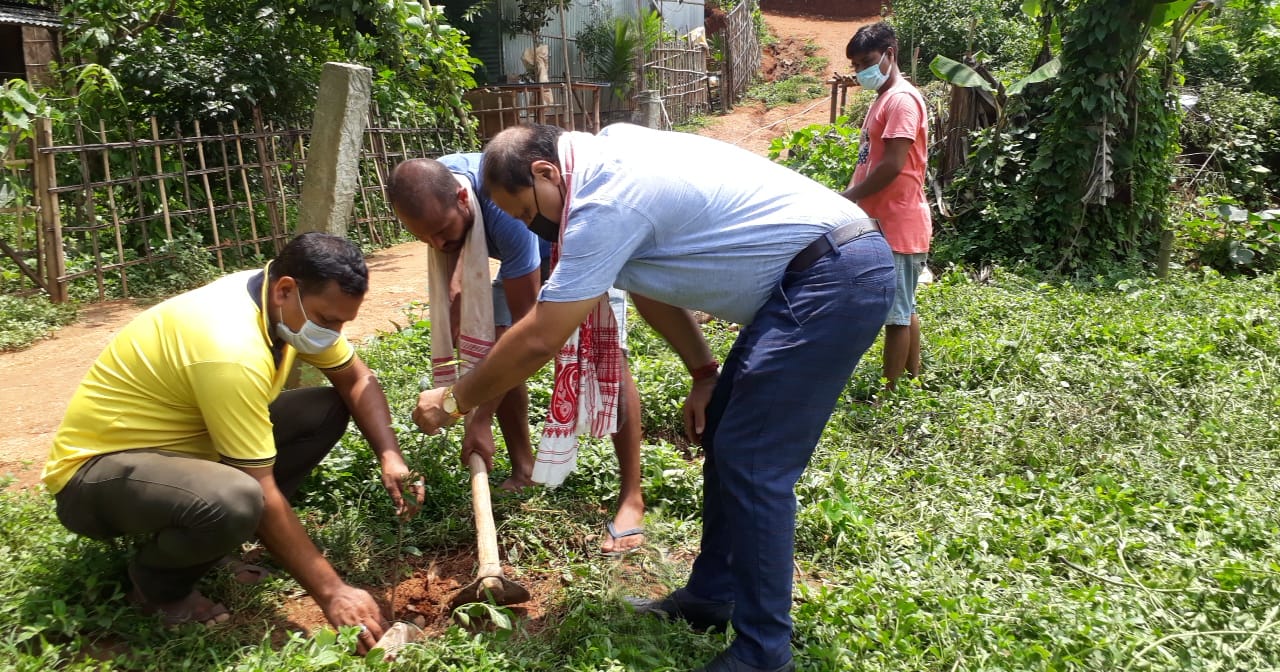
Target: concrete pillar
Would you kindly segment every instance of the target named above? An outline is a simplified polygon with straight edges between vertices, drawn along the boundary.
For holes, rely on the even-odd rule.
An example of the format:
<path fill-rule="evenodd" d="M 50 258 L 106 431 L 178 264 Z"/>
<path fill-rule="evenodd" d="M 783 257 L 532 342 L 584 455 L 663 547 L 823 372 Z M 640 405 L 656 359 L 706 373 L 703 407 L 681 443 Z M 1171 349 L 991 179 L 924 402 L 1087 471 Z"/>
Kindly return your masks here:
<path fill-rule="evenodd" d="M 344 236 L 353 217 L 354 199 L 359 183 L 359 161 L 370 103 L 371 89 L 371 72 L 367 67 L 351 64 L 330 62 L 325 64 L 321 76 L 295 233 L 318 231 Z"/>
<path fill-rule="evenodd" d="M 661 108 L 662 100 L 659 92 L 655 90 L 641 90 L 637 95 L 637 100 L 640 111 L 641 125 L 654 129 L 664 129 Z"/>

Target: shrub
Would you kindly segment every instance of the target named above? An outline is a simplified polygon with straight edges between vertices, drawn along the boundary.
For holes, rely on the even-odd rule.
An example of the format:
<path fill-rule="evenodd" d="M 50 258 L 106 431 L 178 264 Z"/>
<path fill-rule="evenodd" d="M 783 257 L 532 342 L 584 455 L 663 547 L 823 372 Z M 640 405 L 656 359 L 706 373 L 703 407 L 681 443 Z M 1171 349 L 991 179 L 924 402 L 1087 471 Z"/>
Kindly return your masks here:
<path fill-rule="evenodd" d="M 770 145 L 769 158 L 798 172 L 832 189 L 843 190 L 849 184 L 856 161 L 859 145 L 859 126 L 850 122 L 850 117 L 842 116 L 833 124 L 815 124 L 797 130 L 786 136 L 775 138 Z"/>
<path fill-rule="evenodd" d="M 1022 0 L 896 0 L 892 5 L 892 15 L 888 19 L 894 28 L 900 44 L 898 63 L 903 72 L 918 78 L 916 83 L 923 83 L 934 79 L 927 65 L 939 54 L 958 60 L 966 54 L 984 52 L 989 55 L 988 64 L 994 69 L 1010 66 L 1022 68 L 1031 63 L 1038 45 L 1033 24 L 1022 11 Z M 912 68 L 912 54 L 919 48 L 920 65 Z"/>
<path fill-rule="evenodd" d="M 1263 207 L 1280 184 L 1280 131 L 1280 101 L 1263 93 L 1233 89 L 1218 83 L 1208 83 L 1193 92 L 1198 96 L 1194 108 L 1185 117 L 1180 130 L 1184 153 L 1190 156 L 1192 176 L 1208 182 L 1212 190 L 1229 193 L 1251 207 Z"/>
<path fill-rule="evenodd" d="M 56 327 L 71 322 L 77 316 L 74 304 L 55 304 L 40 296 L 29 298 L 21 298 L 10 295 L 0 294 L 0 351 L 16 350 L 26 347 L 35 341 L 45 337 Z"/>

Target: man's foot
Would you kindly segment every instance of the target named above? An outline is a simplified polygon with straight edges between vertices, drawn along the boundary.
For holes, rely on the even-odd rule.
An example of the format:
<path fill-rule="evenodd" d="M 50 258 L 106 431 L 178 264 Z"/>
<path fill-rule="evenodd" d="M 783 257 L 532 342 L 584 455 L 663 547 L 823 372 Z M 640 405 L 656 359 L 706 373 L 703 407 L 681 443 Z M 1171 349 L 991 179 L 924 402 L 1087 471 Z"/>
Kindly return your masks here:
<path fill-rule="evenodd" d="M 698 598 L 690 593 L 684 588 L 680 588 L 660 600 L 637 598 L 625 598 L 637 613 L 653 615 L 665 618 L 684 620 L 694 629 L 699 631 L 714 628 L 720 631 L 725 631 L 731 618 L 734 606 L 734 602 L 720 602 Z"/>
<path fill-rule="evenodd" d="M 185 598 L 172 602 L 162 603 L 149 601 L 136 586 L 128 594 L 128 599 L 144 613 L 150 615 L 158 615 L 165 627 L 171 628 L 190 623 L 196 623 L 211 627 L 217 626 L 230 620 L 230 613 L 224 605 L 214 602 L 195 590 L 191 591 Z"/>
<path fill-rule="evenodd" d="M 794 659 L 780 666 L 772 668 L 761 668 L 748 665 L 732 655 L 726 650 L 720 653 L 705 666 L 698 668 L 693 672 L 793 672 L 795 668 Z"/>
<path fill-rule="evenodd" d="M 606 523 L 607 538 L 602 547 L 602 554 L 609 557 L 621 556 L 637 550 L 645 543 L 644 527 L 639 526 L 619 531 L 613 521 Z"/>
<path fill-rule="evenodd" d="M 514 493 L 520 492 L 526 488 L 533 487 L 537 485 L 530 477 L 524 476 L 520 476 L 513 474 L 500 484 L 499 488 L 505 492 Z"/>

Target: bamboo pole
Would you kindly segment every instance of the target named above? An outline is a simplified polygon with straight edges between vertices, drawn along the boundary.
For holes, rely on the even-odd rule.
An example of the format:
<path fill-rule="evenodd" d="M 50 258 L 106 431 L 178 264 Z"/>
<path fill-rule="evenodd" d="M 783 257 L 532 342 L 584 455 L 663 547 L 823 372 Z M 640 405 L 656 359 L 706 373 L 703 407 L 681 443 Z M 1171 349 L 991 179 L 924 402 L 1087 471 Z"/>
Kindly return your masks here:
<path fill-rule="evenodd" d="M 217 264 L 220 270 L 225 271 L 224 259 L 219 230 L 216 210 L 214 205 L 203 147 L 204 142 L 200 123 L 197 118 L 194 123 L 198 164 L 201 171 L 200 175 L 205 196 L 206 209 L 210 217 L 213 242 Z"/>
<path fill-rule="evenodd" d="M 111 213 L 114 236 L 118 262 L 123 265 L 126 261 L 123 246 L 120 220 L 113 187 L 108 186 L 106 190 L 109 209 Z M 105 181 L 111 182 L 110 151 L 102 151 L 101 154 Z M 129 297 L 127 275 L 122 268 L 121 277 L 122 294 Z M 100 141 L 105 144 L 106 140 L 105 123 L 100 118 L 98 132 Z"/>
<path fill-rule="evenodd" d="M 272 230 L 272 241 L 276 254 L 280 252 L 287 237 L 286 224 L 280 210 L 277 206 L 277 199 L 272 172 L 266 159 L 263 125 L 260 111 L 256 106 L 252 112 L 259 169 L 262 173 L 262 181 L 265 193 L 265 201 Z"/>
<path fill-rule="evenodd" d="M 249 215 L 252 241 L 254 247 L 255 255 L 261 256 L 261 251 L 258 231 L 256 225 L 256 219 L 250 186 L 245 167 L 238 123 L 236 120 L 232 120 L 233 133 L 235 137 L 235 149 L 237 160 L 237 165 L 240 175 Z"/>
<path fill-rule="evenodd" d="M 163 176 L 164 172 L 159 142 L 158 125 L 156 116 L 151 116 L 150 121 L 152 132 L 152 139 L 158 143 L 153 148 L 153 153 L 157 176 L 156 181 L 159 189 L 162 215 L 165 229 L 166 241 L 173 241 L 173 235 L 167 196 L 167 187 Z"/>
<path fill-rule="evenodd" d="M 227 149 L 226 137 L 221 122 L 218 122 L 218 133 L 222 162 L 222 168 L 226 197 L 230 203 L 231 223 L 232 234 L 236 244 L 236 250 L 240 263 L 244 262 L 243 244 L 235 212 L 236 204 L 233 197 L 234 191 L 233 181 L 231 177 L 229 157 Z"/>
<path fill-rule="evenodd" d="M 287 192 L 283 183 L 282 172 L 276 146 L 277 136 L 272 125 L 268 122 L 264 127 L 268 129 L 269 135 L 269 146 L 273 171 L 276 180 L 281 210 L 285 221 L 287 224 L 288 214 L 287 203 L 286 198 Z"/>
<path fill-rule="evenodd" d="M 175 122 L 174 130 L 177 152 L 182 180 L 183 202 L 184 212 L 194 212 L 191 196 L 189 183 L 190 177 L 186 161 L 185 146 L 187 142 L 181 131 L 180 123 Z M 199 231 L 194 224 L 194 218 L 187 216 L 186 222 L 189 229 L 195 231 Z"/>
<path fill-rule="evenodd" d="M 130 147 L 128 151 L 132 170 L 132 183 L 134 187 L 137 210 L 140 215 L 146 210 L 140 179 L 141 171 L 138 155 L 139 149 L 131 124 L 125 122 L 126 133 Z M 143 256 L 150 264 L 152 260 L 152 252 L 149 233 L 149 225 L 144 218 L 140 223 L 142 229 L 143 251 Z"/>
<path fill-rule="evenodd" d="M 90 238 L 94 261 L 94 274 L 99 300 L 105 300 L 105 284 L 102 271 L 103 262 L 98 237 L 96 211 L 93 200 L 92 181 L 89 171 L 89 158 L 85 149 L 79 149 L 78 154 L 78 161 L 82 182 L 81 216 Z M 83 147 L 84 143 L 83 123 L 78 119 L 75 123 L 75 132 L 77 144 Z M 121 274 L 125 275 L 122 268 Z"/>
<path fill-rule="evenodd" d="M 39 149 L 53 146 L 52 123 L 48 117 L 36 119 L 35 150 L 35 176 L 37 197 L 39 201 L 44 245 L 47 289 L 53 302 L 62 303 L 68 301 L 67 289 L 61 278 L 65 273 L 65 259 L 62 240 L 59 197 L 50 190 L 56 186 L 56 168 L 53 154 L 40 154 Z"/>

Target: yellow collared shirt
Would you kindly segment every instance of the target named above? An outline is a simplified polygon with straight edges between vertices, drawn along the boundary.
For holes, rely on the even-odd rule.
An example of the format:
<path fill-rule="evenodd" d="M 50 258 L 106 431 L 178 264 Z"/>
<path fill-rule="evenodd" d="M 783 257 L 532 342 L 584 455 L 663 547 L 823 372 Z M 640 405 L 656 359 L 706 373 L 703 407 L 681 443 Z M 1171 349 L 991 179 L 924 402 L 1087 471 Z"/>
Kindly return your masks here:
<path fill-rule="evenodd" d="M 60 491 L 84 462 L 100 454 L 133 449 L 164 449 L 242 467 L 272 466 L 276 454 L 268 408 L 281 391 L 298 352 L 285 344 L 278 366 L 271 348 L 270 319 L 266 312 L 268 283 L 265 270 L 239 272 L 165 301 L 145 311 L 123 328 L 94 362 L 72 398 L 41 478 L 52 493 Z M 355 353 L 346 338 L 341 338 L 325 352 L 301 358 L 321 370 L 339 370 L 349 365 Z M 258 302 L 248 291 L 257 278 L 262 278 Z"/>

